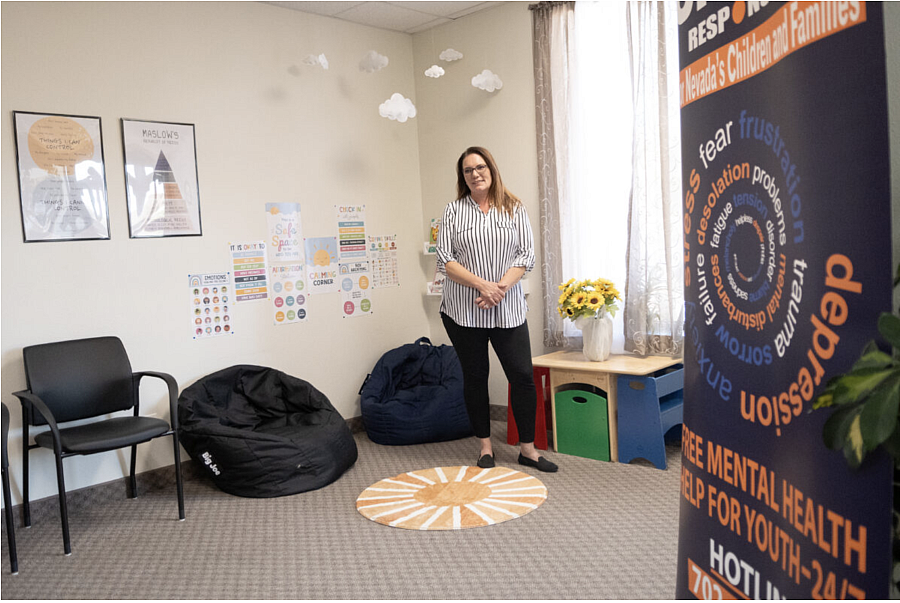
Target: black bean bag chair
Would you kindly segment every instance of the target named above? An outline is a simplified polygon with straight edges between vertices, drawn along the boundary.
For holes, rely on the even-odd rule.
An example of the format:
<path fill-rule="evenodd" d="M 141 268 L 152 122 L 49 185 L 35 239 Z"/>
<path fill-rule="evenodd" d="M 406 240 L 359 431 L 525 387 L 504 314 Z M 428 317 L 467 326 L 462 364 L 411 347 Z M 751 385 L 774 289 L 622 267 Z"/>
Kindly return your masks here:
<path fill-rule="evenodd" d="M 178 400 L 179 440 L 191 457 L 205 466 L 214 482 L 221 490 L 234 495 L 259 498 L 283 496 L 321 488 L 333 482 L 357 460 L 358 454 L 356 443 L 346 423 L 324 394 L 307 382 L 274 369 L 249 365 L 238 365 L 208 375 L 184 390 Z"/>
<path fill-rule="evenodd" d="M 428 338 L 422 337 L 414 343 L 404 345 L 389 351 L 382 356 L 366 379 L 360 391 L 362 417 L 368 437 L 375 443 L 386 445 L 404 445 L 446 441 L 471 436 L 473 432 L 463 398 L 463 380 L 460 362 L 452 346 L 433 346 Z"/>

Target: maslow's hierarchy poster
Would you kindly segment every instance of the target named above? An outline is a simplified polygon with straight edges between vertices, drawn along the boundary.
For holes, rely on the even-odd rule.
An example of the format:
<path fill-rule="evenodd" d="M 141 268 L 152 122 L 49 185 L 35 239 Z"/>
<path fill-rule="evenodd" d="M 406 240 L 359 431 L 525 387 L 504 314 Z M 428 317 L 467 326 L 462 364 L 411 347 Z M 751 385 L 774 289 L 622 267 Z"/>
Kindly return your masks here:
<path fill-rule="evenodd" d="M 170 236 L 201 235 L 201 231 L 198 180 L 194 134 L 194 126 L 189 124 L 173 124 L 128 120 L 123 119 L 122 123 L 125 152 L 125 165 L 130 231 L 130 236 L 134 238 Z"/>

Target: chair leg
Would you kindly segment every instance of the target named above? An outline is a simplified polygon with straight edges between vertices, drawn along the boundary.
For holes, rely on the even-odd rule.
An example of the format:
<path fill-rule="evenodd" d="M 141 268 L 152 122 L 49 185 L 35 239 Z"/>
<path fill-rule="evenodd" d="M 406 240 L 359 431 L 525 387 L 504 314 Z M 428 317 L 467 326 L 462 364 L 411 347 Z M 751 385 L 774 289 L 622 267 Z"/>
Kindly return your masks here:
<path fill-rule="evenodd" d="M 22 479 L 22 490 L 23 498 L 22 509 L 24 526 L 27 528 L 31 527 L 30 501 L 29 496 L 29 425 L 23 409 L 23 421 L 22 425 L 23 435 L 23 457 L 22 464 L 23 468 Z"/>
<path fill-rule="evenodd" d="M 71 548 L 69 530 L 66 495 L 62 459 L 61 455 L 56 455 L 57 478 L 58 484 L 60 513 L 64 544 L 64 552 L 67 556 L 71 554 Z"/>
<path fill-rule="evenodd" d="M 136 471 L 137 444 L 131 446 L 130 473 L 130 493 L 129 498 L 137 498 Z"/>
<path fill-rule="evenodd" d="M 179 519 L 180 521 L 185 519 L 183 487 L 181 464 L 180 459 L 180 444 L 178 438 L 177 432 L 173 432 L 175 470 L 176 476 L 176 482 L 178 505 Z"/>
<path fill-rule="evenodd" d="M 6 468 L 2 468 L 2 479 L 3 497 L 5 505 L 5 519 L 8 541 L 10 564 L 10 570 L 13 575 L 18 574 L 18 568 L 15 535 L 14 523 L 9 477 Z"/>

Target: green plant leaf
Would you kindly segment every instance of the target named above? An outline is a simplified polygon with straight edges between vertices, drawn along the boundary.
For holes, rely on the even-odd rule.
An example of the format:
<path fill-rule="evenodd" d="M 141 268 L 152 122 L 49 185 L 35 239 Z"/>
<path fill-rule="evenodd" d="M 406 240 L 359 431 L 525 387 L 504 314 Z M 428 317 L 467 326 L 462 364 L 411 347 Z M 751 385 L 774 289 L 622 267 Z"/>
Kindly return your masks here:
<path fill-rule="evenodd" d="M 883 448 L 893 457 L 895 465 L 896 466 L 900 467 L 900 427 L 897 427 L 885 441 L 883 444 Z"/>
<path fill-rule="evenodd" d="M 834 406 L 833 396 L 833 392 L 826 389 L 823 393 L 818 396 L 814 401 L 812 407 L 814 410 Z"/>
<path fill-rule="evenodd" d="M 849 428 L 853 418 L 860 410 L 854 406 L 840 407 L 827 419 L 823 427 L 823 440 L 826 447 L 832 450 L 837 450 L 842 448 L 846 439 Z"/>
<path fill-rule="evenodd" d="M 860 428 L 867 450 L 871 451 L 889 437 L 897 427 L 898 417 L 898 410 L 900 410 L 900 371 L 894 371 L 890 378 L 886 379 L 881 386 L 875 389 L 861 407 L 860 422 Z"/>
<path fill-rule="evenodd" d="M 856 402 L 868 395 L 888 377 L 890 370 L 886 370 L 875 367 L 866 367 L 843 375 L 835 384 L 833 396 L 835 404 L 842 405 Z"/>
<path fill-rule="evenodd" d="M 884 312 L 879 316 L 878 323 L 878 331 L 885 339 L 889 343 L 895 348 L 900 349 L 900 317 L 894 315 L 890 313 Z"/>
<path fill-rule="evenodd" d="M 860 413 L 858 412 L 853 414 L 850 423 L 843 449 L 844 455 L 852 469 L 858 468 L 864 458 L 866 453 L 863 439 L 860 427 Z"/>
<path fill-rule="evenodd" d="M 861 369 L 870 368 L 876 368 L 880 369 L 892 364 L 893 359 L 890 355 L 880 351 L 874 341 L 870 341 L 860 358 L 853 365 L 851 372 L 855 372 Z"/>

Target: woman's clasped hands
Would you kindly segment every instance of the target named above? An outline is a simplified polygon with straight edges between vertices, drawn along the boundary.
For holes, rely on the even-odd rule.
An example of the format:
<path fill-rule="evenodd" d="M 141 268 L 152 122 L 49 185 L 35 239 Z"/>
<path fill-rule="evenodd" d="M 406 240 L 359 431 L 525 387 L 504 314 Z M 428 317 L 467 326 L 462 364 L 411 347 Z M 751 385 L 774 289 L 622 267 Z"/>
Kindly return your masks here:
<path fill-rule="evenodd" d="M 479 288 L 480 295 L 475 299 L 476 305 L 481 309 L 489 309 L 500 303 L 503 299 L 508 289 L 508 286 L 493 282 L 485 281 Z"/>

